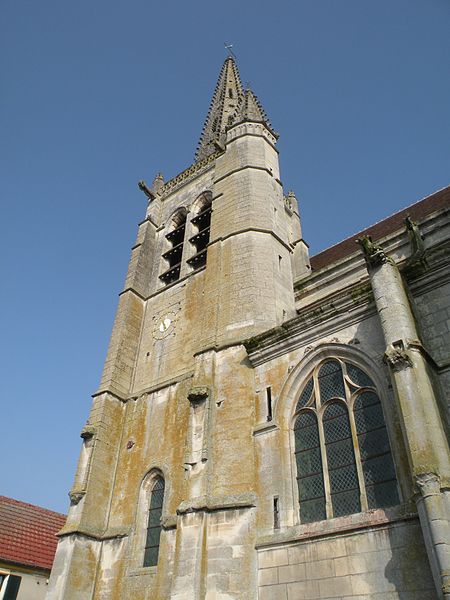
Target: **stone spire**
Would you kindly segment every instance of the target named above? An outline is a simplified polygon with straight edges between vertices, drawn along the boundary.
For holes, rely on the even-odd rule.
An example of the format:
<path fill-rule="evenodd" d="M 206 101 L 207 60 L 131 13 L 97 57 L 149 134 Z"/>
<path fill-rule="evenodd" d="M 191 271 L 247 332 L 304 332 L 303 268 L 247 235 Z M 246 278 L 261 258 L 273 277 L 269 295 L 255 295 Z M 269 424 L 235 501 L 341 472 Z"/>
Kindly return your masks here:
<path fill-rule="evenodd" d="M 226 130 L 233 125 L 248 121 L 263 123 L 277 139 L 279 135 L 274 131 L 260 102 L 251 89 L 243 90 L 237 66 L 233 57 L 228 56 L 223 64 L 201 135 L 197 149 L 195 159 L 199 161 L 224 148 L 226 136 Z"/>
<path fill-rule="evenodd" d="M 237 109 L 233 117 L 233 125 L 248 121 L 263 123 L 277 139 L 279 135 L 274 131 L 262 106 L 258 99 L 251 89 L 246 89 L 243 95 L 240 97 Z"/>
<path fill-rule="evenodd" d="M 237 67 L 233 57 L 229 56 L 225 60 L 221 70 L 211 103 L 205 122 L 196 153 L 196 161 L 202 160 L 215 152 L 222 147 L 225 141 L 225 135 L 226 127 L 231 124 L 232 117 L 236 110 L 240 99 L 244 94 Z"/>

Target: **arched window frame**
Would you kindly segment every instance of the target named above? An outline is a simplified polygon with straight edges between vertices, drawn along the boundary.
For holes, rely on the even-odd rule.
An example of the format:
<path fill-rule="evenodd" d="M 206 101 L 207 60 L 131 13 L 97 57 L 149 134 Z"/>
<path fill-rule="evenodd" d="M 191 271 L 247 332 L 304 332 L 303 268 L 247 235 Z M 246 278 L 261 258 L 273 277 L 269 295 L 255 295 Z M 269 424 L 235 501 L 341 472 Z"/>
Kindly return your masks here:
<path fill-rule="evenodd" d="M 162 529 L 162 521 L 161 523 L 165 491 L 165 480 L 161 475 L 157 475 L 154 479 L 150 494 L 150 500 L 148 510 L 147 531 L 146 542 L 144 548 L 144 554 L 143 567 L 150 567 L 157 566 L 159 557 L 160 541 Z"/>
<path fill-rule="evenodd" d="M 291 445 L 293 449 L 290 456 L 295 457 L 296 447 L 294 437 L 294 429 L 297 418 L 303 412 L 311 411 L 316 415 L 320 442 L 325 496 L 326 519 L 334 518 L 331 496 L 328 463 L 323 422 L 323 416 L 328 406 L 334 403 L 342 403 L 346 408 L 349 422 L 358 479 L 361 512 L 369 510 L 364 476 L 354 412 L 354 405 L 358 397 L 366 391 L 373 390 L 378 396 L 390 445 L 390 450 L 396 476 L 398 497 L 400 502 L 401 492 L 395 457 L 395 453 L 388 421 L 383 405 L 383 388 L 378 383 L 378 378 L 366 364 L 362 364 L 353 356 L 344 356 L 326 349 L 321 349 L 317 354 L 317 358 L 306 371 L 303 365 L 301 378 L 302 382 L 293 398 L 293 409 L 290 428 L 292 432 Z M 331 398 L 321 403 L 318 374 L 321 368 L 325 363 L 334 360 L 339 362 L 342 369 L 345 394 L 346 398 Z M 348 379 L 346 363 L 350 363 L 362 370 L 373 381 L 374 385 L 369 387 L 360 387 L 352 392 Z M 298 402 L 304 390 L 308 385 L 312 377 L 313 389 L 306 405 L 297 410 Z M 299 494 L 297 486 L 297 468 L 294 459 L 292 463 L 294 488 L 293 495 L 297 508 L 299 505 Z M 310 405 L 313 398 L 316 403 L 315 409 Z M 295 378 L 299 380 L 299 372 Z"/>
<path fill-rule="evenodd" d="M 167 498 L 169 494 L 168 481 L 162 469 L 154 467 L 144 477 L 140 486 L 135 523 L 132 547 L 131 562 L 132 568 L 138 572 L 143 569 L 146 570 L 156 570 L 158 565 L 150 566 L 145 566 L 144 561 L 148 524 L 149 512 L 153 489 L 157 480 L 161 478 L 164 482 L 164 493 L 162 511 L 162 520 L 166 515 Z M 159 550 L 164 543 L 164 528 L 162 528 L 159 543 Z M 159 552 L 159 559 L 162 553 Z"/>
<path fill-rule="evenodd" d="M 184 258 L 188 212 L 185 206 L 181 206 L 175 210 L 169 220 L 164 232 L 161 254 L 161 263 L 159 279 L 162 285 L 168 285 L 177 281 L 181 278 Z"/>
<path fill-rule="evenodd" d="M 187 263 L 193 272 L 206 265 L 207 256 L 207 248 L 210 238 L 210 228 L 212 209 L 212 192 L 209 190 L 205 190 L 195 199 L 190 208 L 189 217 L 188 234 L 187 238 L 189 242 L 186 246 Z"/>

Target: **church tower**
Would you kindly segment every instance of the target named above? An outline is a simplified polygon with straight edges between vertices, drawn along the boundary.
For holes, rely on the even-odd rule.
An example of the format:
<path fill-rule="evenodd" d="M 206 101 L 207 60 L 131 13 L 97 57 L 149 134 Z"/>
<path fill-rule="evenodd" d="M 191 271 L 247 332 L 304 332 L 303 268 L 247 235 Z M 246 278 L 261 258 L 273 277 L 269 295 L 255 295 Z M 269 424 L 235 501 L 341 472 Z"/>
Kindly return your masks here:
<path fill-rule="evenodd" d="M 276 134 L 254 92 L 242 86 L 235 60 L 230 56 L 224 61 L 192 166 L 167 182 L 158 174 L 152 185 L 138 184 L 148 197 L 147 213 L 139 228 L 117 312 L 99 390 L 94 393 L 92 410 L 82 433 L 82 448 L 73 488 L 68 518 L 60 539 L 48 596 L 50 600 L 131 599 L 256 598 L 255 526 L 260 489 L 253 437 L 257 406 L 263 405 L 264 419 L 271 420 L 271 395 L 258 391 L 243 341 L 278 327 L 296 315 L 293 280 L 310 272 L 307 245 L 303 242 L 295 194 L 284 194 L 280 178 Z"/>
<path fill-rule="evenodd" d="M 192 166 L 165 183 L 159 173 L 150 187 L 143 181 L 138 184 L 149 200 L 146 215 L 139 227 L 117 312 L 102 377 L 87 424 L 81 432 L 82 446 L 67 521 L 61 532 L 47 600 L 343 600 L 450 600 L 450 412 L 450 287 L 448 264 L 450 248 L 450 188 L 443 189 L 309 259 L 293 191 L 285 194 L 280 180 L 276 134 L 254 92 L 242 86 L 235 60 L 228 56 L 222 67 Z"/>

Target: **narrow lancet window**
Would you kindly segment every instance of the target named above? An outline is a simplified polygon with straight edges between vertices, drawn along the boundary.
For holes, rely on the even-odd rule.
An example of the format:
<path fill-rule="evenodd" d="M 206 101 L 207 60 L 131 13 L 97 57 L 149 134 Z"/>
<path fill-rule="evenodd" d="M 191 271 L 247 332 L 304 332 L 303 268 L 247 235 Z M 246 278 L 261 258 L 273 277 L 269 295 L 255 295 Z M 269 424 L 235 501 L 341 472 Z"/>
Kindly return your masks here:
<path fill-rule="evenodd" d="M 326 519 L 325 504 L 325 496 L 323 480 L 323 472 L 317 418 L 314 413 L 304 411 L 297 417 L 294 430 L 295 434 L 297 477 L 301 521 L 305 523 Z"/>
<path fill-rule="evenodd" d="M 202 196 L 199 205 L 199 212 L 192 218 L 191 222 L 198 231 L 189 240 L 194 247 L 195 251 L 194 255 L 186 262 L 195 270 L 199 269 L 206 264 L 207 254 L 207 247 L 210 237 L 210 230 L 212 207 L 212 196 L 210 192 L 205 192 Z"/>
<path fill-rule="evenodd" d="M 357 471 L 348 413 L 346 406 L 339 402 L 334 402 L 326 408 L 323 417 L 323 423 L 328 465 L 328 471 L 333 512 L 333 516 L 341 516 L 361 511 L 359 496 L 360 496 Z"/>
<path fill-rule="evenodd" d="M 357 398 L 354 405 L 354 413 L 360 453 L 364 476 L 368 504 L 368 508 L 386 507 L 398 504 L 399 500 L 395 471 L 391 453 L 390 446 L 379 397 L 372 391 L 364 391 Z"/>
<path fill-rule="evenodd" d="M 165 237 L 172 247 L 164 253 L 163 257 L 168 265 L 168 269 L 164 271 L 162 275 L 160 275 L 160 280 L 167 285 L 172 282 L 177 281 L 180 277 L 186 222 L 186 213 L 180 211 L 173 219 L 171 229 Z"/>
<path fill-rule="evenodd" d="M 164 497 L 164 492 L 165 488 L 164 479 L 159 475 L 155 480 L 151 491 L 146 540 L 143 567 L 156 566 L 158 562 L 158 558 L 160 542 L 161 528 L 161 520 Z"/>

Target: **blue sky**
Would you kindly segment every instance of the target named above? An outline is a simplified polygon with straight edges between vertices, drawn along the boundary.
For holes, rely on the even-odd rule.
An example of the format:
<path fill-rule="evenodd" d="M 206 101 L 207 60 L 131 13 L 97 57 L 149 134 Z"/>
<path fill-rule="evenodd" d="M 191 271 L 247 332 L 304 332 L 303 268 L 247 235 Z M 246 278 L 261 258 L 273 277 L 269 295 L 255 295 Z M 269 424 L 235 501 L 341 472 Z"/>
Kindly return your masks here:
<path fill-rule="evenodd" d="M 139 178 L 150 182 L 159 170 L 169 179 L 190 164 L 225 52 L 223 42 L 233 42 L 243 82 L 250 82 L 278 132 L 282 178 L 286 190 L 294 188 L 300 201 L 304 235 L 313 254 L 450 183 L 449 154 L 450 126 L 450 3 L 446 0 L 323 0 L 220 2 L 200 0 L 158 3 L 141 0 L 40 0 L 3 0 L 0 5 L 0 63 L 2 87 L 0 98 L 0 165 L 2 209 L 1 262 L 2 284 L 0 320 L 3 412 L 0 454 L 3 463 L 0 493 L 65 512 L 80 447 L 79 433 L 88 416 L 92 394 L 98 384 L 115 310 L 138 224 L 145 212 L 145 196 L 136 188 Z"/>

